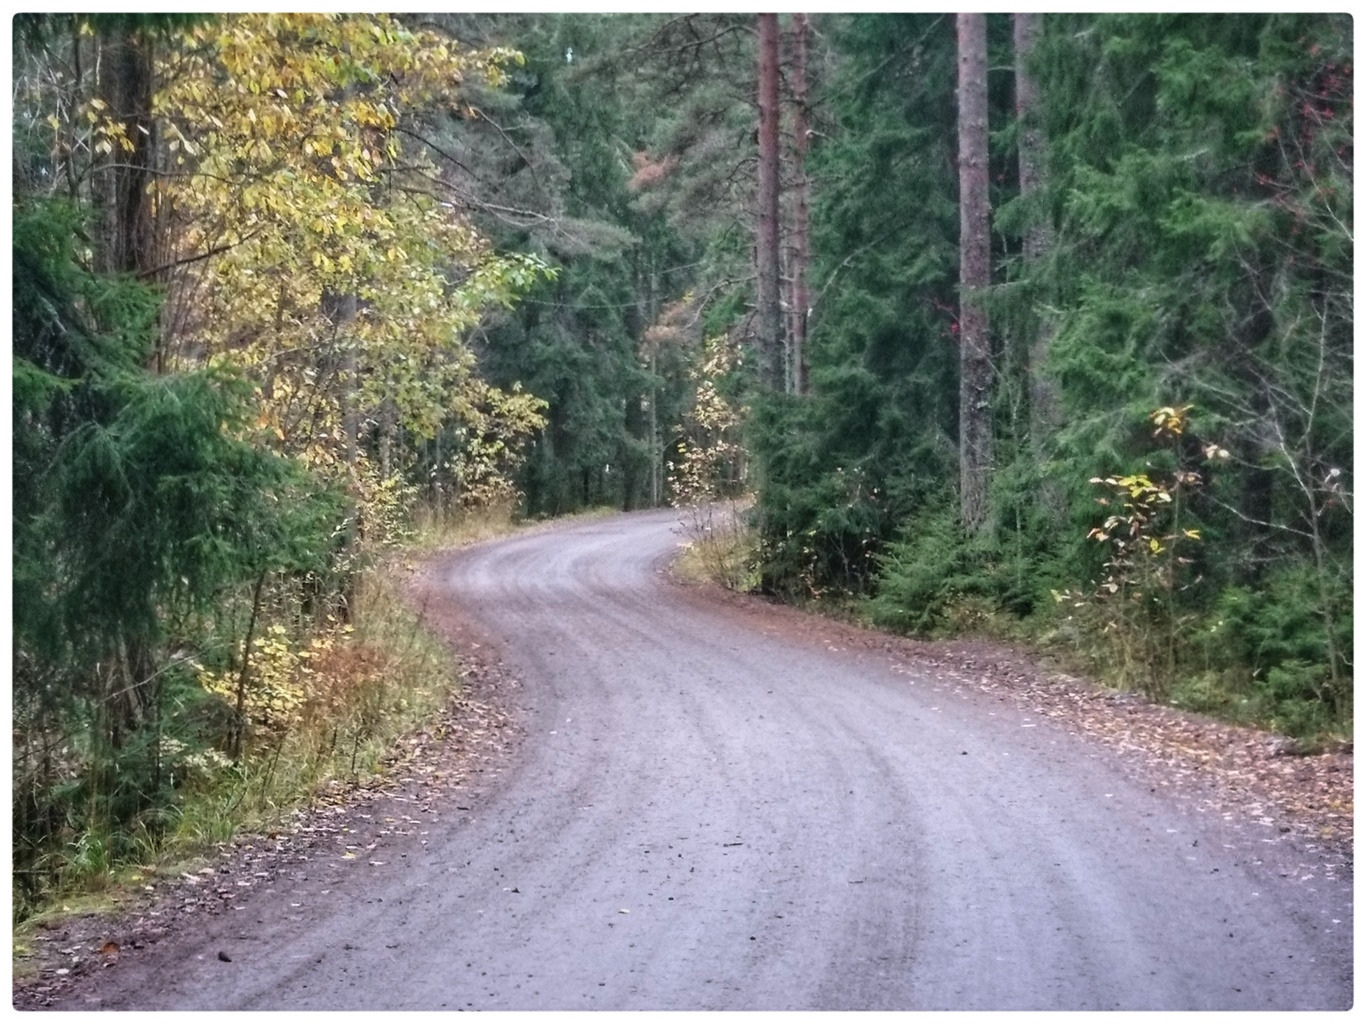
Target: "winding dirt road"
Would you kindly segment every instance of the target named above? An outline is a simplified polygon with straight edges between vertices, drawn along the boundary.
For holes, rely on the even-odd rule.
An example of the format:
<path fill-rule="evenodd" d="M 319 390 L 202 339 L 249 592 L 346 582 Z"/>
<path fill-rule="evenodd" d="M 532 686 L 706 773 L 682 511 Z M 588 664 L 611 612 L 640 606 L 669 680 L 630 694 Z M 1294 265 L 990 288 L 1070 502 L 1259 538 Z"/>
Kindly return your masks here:
<path fill-rule="evenodd" d="M 803 635 L 774 628 L 762 613 L 716 603 L 661 578 L 662 566 L 681 540 L 674 513 L 657 512 L 584 522 L 467 549 L 443 567 L 443 586 L 521 681 L 525 740 L 507 770 L 476 799 L 458 799 L 374 864 L 348 870 L 315 863 L 291 892 L 259 893 L 182 942 L 175 970 L 129 962 L 103 975 L 99 1006 L 121 1009 L 767 1009 L 1344 1009 L 1352 1004 L 1351 882 L 1286 871 L 1275 845 L 1190 809 L 1117 768 L 1112 753 L 1004 704 L 939 686 L 884 652 L 838 649 L 815 619 Z"/>

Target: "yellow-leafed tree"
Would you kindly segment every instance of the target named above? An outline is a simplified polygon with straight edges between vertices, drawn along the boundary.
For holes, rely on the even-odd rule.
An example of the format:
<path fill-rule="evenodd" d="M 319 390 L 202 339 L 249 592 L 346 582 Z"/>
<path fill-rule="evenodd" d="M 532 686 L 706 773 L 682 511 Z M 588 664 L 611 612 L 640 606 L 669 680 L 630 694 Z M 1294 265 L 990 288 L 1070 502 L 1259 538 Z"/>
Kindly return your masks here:
<path fill-rule="evenodd" d="M 511 466 L 524 440 L 541 425 L 541 402 L 526 393 L 498 391 L 480 380 L 465 336 L 490 309 L 507 306 L 547 268 L 532 256 L 497 254 L 446 198 L 440 170 L 427 152 L 411 143 L 415 118 L 477 117 L 461 100 L 461 82 L 474 74 L 496 84 L 519 55 L 508 50 L 473 51 L 382 15 L 254 14 L 227 16 L 191 29 L 162 61 L 154 104 L 166 164 L 156 186 L 154 214 L 167 248 L 160 261 L 168 296 L 161 355 L 165 365 L 229 364 L 246 373 L 259 389 L 264 437 L 323 472 L 346 476 L 363 491 L 391 475 L 390 455 L 395 437 L 428 438 L 454 418 L 476 439 L 498 430 L 504 466 L 489 468 L 489 444 L 470 448 L 470 476 L 486 479 Z"/>

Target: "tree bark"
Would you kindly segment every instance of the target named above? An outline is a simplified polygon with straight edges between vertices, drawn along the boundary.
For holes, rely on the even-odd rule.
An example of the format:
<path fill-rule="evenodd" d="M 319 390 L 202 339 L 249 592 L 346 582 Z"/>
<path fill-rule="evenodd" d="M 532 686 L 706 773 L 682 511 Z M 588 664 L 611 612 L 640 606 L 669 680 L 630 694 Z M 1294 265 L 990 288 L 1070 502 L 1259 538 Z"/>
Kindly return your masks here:
<path fill-rule="evenodd" d="M 1042 30 L 1042 15 L 1037 13 L 1016 14 L 1014 18 L 1015 78 L 1015 106 L 1019 129 L 1018 158 L 1021 198 L 1038 206 L 1045 184 L 1044 158 L 1045 140 L 1038 119 L 1038 89 L 1028 69 L 1028 62 Z M 1047 355 L 1056 327 L 1047 314 L 1041 314 L 1039 320 L 1031 324 L 1026 356 L 1030 417 L 1030 441 L 1032 457 L 1041 474 L 1047 455 L 1047 444 L 1061 423 L 1060 404 L 1057 383 L 1045 373 Z M 1023 241 L 1023 254 L 1027 273 L 1032 273 L 1052 245 L 1052 228 L 1044 210 L 1032 210 Z M 1045 509 L 1055 519 L 1062 515 L 1063 497 L 1055 483 L 1045 483 L 1042 494 Z"/>
<path fill-rule="evenodd" d="M 958 106 L 960 198 L 960 406 L 959 410 L 960 480 L 960 512 L 966 530 L 977 533 L 987 521 L 992 447 L 992 396 L 993 372 L 988 325 L 979 292 L 990 284 L 989 211 L 987 145 L 986 32 L 984 14 L 958 14 Z"/>
<path fill-rule="evenodd" d="M 810 304 L 808 274 L 810 259 L 809 220 L 809 184 L 806 173 L 806 158 L 809 144 L 808 103 L 806 72 L 807 56 L 808 14 L 798 13 L 793 15 L 792 106 L 794 215 L 792 253 L 792 306 L 791 317 L 792 391 L 800 396 L 808 392 L 807 318 Z"/>
<path fill-rule="evenodd" d="M 102 272 L 136 274 L 154 266 L 150 208 L 147 196 L 153 149 L 153 126 L 151 114 L 153 67 L 151 41 L 139 32 L 113 31 L 101 35 L 97 87 L 109 117 L 122 126 L 123 136 L 133 148 L 127 150 L 116 142 L 101 164 L 93 197 L 100 213 L 101 233 L 96 265 Z"/>
<path fill-rule="evenodd" d="M 782 315 L 779 288 L 779 49 L 777 14 L 758 14 L 758 105 L 759 109 L 757 197 L 758 207 L 756 250 L 759 368 L 764 385 L 776 391 L 782 388 L 783 340 Z"/>

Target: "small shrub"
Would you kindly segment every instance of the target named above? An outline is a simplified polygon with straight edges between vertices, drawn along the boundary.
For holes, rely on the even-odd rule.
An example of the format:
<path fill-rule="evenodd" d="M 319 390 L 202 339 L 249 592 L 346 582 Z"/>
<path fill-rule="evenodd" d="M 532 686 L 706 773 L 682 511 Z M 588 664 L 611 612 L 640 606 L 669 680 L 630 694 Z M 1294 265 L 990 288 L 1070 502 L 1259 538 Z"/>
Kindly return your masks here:
<path fill-rule="evenodd" d="M 757 565 L 757 538 L 746 517 L 750 502 L 731 501 L 688 506 L 683 511 L 682 524 L 689 538 L 688 545 L 675 564 L 676 571 L 686 577 L 711 581 L 738 592 L 751 592 L 758 589 L 760 581 Z"/>
<path fill-rule="evenodd" d="M 1193 653 L 1212 669 L 1243 676 L 1245 687 L 1265 703 L 1270 716 L 1283 721 L 1277 727 L 1293 735 L 1305 735 L 1304 729 L 1342 728 L 1352 717 L 1351 657 L 1353 612 L 1350 589 L 1345 581 L 1323 578 L 1307 563 L 1272 573 L 1256 591 L 1236 585 L 1221 592 L 1205 628 L 1199 632 Z"/>
<path fill-rule="evenodd" d="M 907 538 L 891 544 L 881 560 L 875 595 L 866 602 L 867 613 L 877 625 L 920 636 L 931 636 L 945 627 L 951 607 L 969 597 L 981 596 L 986 588 L 985 580 L 974 570 L 974 559 L 970 553 L 955 512 L 947 510 L 912 521 L 914 533 L 909 530 Z"/>

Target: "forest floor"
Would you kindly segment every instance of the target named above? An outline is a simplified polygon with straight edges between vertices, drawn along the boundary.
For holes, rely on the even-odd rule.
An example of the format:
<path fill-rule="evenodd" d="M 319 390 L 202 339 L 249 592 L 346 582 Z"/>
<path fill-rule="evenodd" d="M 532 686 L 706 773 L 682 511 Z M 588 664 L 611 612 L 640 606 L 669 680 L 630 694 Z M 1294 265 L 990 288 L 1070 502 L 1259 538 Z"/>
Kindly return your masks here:
<path fill-rule="evenodd" d="M 79 1008 L 81 993 L 94 987 L 97 974 L 201 919 L 222 914 L 251 889 L 264 889 L 308 861 L 360 853 L 353 863 L 380 862 L 387 842 L 416 833 L 423 818 L 444 806 L 464 812 L 505 769 L 526 737 L 520 702 L 521 683 L 469 631 L 455 602 L 440 600 L 433 559 L 411 577 L 409 591 L 430 627 L 445 638 L 464 666 L 466 688 L 435 723 L 394 750 L 383 781 L 367 788 L 337 787 L 269 835 L 241 835 L 195 868 L 114 897 L 111 912 L 55 918 L 36 930 L 14 965 L 13 1003 L 16 1009 Z M 1058 671 L 1008 646 L 976 641 L 915 641 L 821 618 L 818 631 L 828 648 L 889 654 L 906 674 L 930 678 L 956 691 L 978 693 L 1097 740 L 1112 750 L 1130 775 L 1155 790 L 1181 793 L 1207 811 L 1264 831 L 1263 843 L 1291 840 L 1330 877 L 1351 878 L 1353 845 L 1353 755 L 1350 748 L 1298 757 L 1276 736 L 1152 703 L 1137 695 L 1109 690 Z M 814 627 L 810 614 L 708 585 L 674 583 L 689 603 L 727 607 L 763 623 L 767 633 L 809 637 Z"/>

